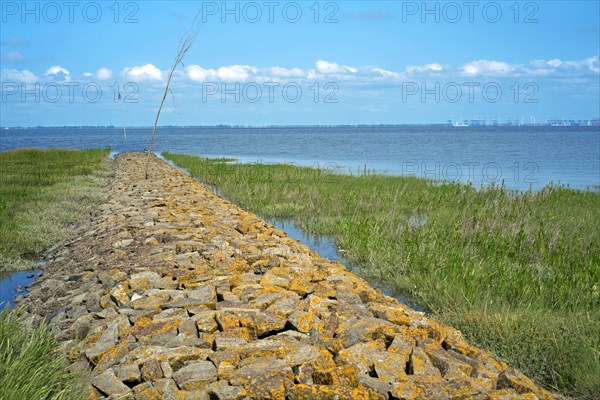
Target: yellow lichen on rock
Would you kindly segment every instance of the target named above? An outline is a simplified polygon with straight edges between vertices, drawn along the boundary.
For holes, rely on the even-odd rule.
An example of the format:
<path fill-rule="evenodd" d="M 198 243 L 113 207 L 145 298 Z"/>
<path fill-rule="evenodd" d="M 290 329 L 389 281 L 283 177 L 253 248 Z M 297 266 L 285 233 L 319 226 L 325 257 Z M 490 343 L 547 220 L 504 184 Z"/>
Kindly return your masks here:
<path fill-rule="evenodd" d="M 78 240 L 65 247 L 55 247 L 41 280 L 66 296 L 50 300 L 39 284 L 34 286 L 24 300 L 35 321 L 48 316 L 58 327 L 73 372 L 89 369 L 89 398 L 174 399 L 548 399 L 553 398 L 524 375 L 510 368 L 486 351 L 469 345 L 458 331 L 401 304 L 349 272 L 342 265 L 323 258 L 258 217 L 227 202 L 190 177 L 154 157 L 150 157 L 149 180 L 144 180 L 144 155 L 140 153 L 117 154 L 110 198 L 78 233 Z"/>

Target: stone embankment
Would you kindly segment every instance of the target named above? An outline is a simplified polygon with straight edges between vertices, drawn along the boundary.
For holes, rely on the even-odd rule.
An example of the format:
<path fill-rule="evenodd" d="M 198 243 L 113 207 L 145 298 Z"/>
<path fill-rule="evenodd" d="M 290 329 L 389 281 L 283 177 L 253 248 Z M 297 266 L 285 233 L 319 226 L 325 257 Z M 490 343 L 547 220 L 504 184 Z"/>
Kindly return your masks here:
<path fill-rule="evenodd" d="M 110 197 L 89 223 L 80 228 L 77 236 L 49 251 L 50 262 L 23 302 L 33 321 L 46 318 L 55 324 L 73 371 L 89 371 L 86 391 L 93 398 L 186 399 L 551 399 L 548 393 L 536 387 L 532 381 L 485 351 L 467 344 L 459 332 L 398 303 L 349 272 L 342 265 L 328 261 L 264 221 L 217 196 L 201 184 L 155 157 L 151 158 L 150 180 L 143 180 L 144 155 L 136 153 L 118 154 Z"/>

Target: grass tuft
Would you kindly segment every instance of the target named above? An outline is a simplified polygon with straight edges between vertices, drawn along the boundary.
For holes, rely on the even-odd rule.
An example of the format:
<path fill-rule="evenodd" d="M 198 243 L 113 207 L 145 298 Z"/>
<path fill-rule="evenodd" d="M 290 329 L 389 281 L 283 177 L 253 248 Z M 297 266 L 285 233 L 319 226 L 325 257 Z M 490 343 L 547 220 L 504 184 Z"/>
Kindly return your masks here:
<path fill-rule="evenodd" d="M 82 394 L 76 383 L 79 377 L 68 372 L 66 359 L 63 353 L 59 351 L 58 343 L 54 340 L 54 334 L 49 326 L 44 321 L 34 330 L 26 329 L 24 322 L 24 314 L 19 310 L 12 310 L 4 309 L 0 314 L 0 378 L 1 398 L 5 400 L 21 400 L 25 399 L 54 400 L 78 399 L 83 398 Z"/>

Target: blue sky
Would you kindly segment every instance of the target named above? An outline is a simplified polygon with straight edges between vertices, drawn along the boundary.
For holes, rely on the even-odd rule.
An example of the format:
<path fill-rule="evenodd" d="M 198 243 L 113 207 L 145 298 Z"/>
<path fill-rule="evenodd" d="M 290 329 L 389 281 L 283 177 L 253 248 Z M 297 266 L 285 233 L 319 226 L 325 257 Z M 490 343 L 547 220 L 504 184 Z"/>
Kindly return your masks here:
<path fill-rule="evenodd" d="M 222 1 L 44 2 L 1 1 L 1 126 L 121 125 L 144 126 L 152 125 L 180 37 L 190 28 L 197 13 L 202 23 L 199 33 L 183 64 L 176 70 L 159 124 L 186 125 L 238 124 L 242 125 L 321 124 L 437 123 L 464 118 L 543 120 L 554 118 L 594 118 L 600 115 L 600 10 L 598 1 L 458 1 L 454 2 L 370 1 L 256 1 Z"/>

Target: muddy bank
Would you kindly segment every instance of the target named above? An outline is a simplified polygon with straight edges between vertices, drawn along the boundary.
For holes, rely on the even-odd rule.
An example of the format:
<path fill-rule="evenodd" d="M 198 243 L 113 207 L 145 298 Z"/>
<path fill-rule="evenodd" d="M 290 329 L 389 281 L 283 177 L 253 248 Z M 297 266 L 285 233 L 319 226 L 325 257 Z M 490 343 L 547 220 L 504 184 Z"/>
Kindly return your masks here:
<path fill-rule="evenodd" d="M 527 378 L 496 359 L 488 352 L 468 345 L 459 332 L 402 305 L 347 271 L 341 264 L 330 262 L 254 215 L 228 203 L 191 178 L 153 156 L 148 180 L 143 180 L 144 155 L 137 153 L 118 154 L 110 198 L 73 238 L 48 253 L 49 263 L 24 300 L 33 322 L 45 317 L 57 325 L 73 371 L 92 370 L 88 390 L 92 399 L 124 395 L 137 399 L 311 399 L 315 398 L 416 399 L 473 398 L 477 399 L 552 398 Z"/>

